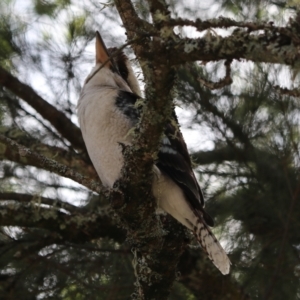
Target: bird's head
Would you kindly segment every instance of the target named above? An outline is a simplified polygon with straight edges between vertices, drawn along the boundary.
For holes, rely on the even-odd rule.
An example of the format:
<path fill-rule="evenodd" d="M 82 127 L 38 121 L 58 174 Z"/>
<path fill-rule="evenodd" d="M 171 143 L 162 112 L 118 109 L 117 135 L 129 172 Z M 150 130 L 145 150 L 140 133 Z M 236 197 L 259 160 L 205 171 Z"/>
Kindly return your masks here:
<path fill-rule="evenodd" d="M 141 92 L 139 86 L 138 81 L 134 73 L 129 60 L 127 56 L 121 51 L 116 48 L 109 48 L 107 49 L 98 31 L 96 33 L 96 52 L 95 61 L 96 65 L 88 76 L 85 81 L 85 86 L 98 87 L 109 87 L 116 88 L 122 90 L 129 91 L 141 97 Z"/>

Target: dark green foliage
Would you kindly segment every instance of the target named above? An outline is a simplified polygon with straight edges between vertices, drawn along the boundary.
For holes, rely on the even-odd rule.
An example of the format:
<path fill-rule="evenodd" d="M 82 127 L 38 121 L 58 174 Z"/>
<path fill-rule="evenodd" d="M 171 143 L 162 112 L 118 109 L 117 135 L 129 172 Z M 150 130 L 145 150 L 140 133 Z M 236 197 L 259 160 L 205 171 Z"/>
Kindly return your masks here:
<path fill-rule="evenodd" d="M 48 0 L 34 0 L 34 8 L 37 15 L 46 15 L 50 17 L 55 17 L 56 13 L 65 8 L 72 3 L 71 2 L 70 0 L 58 0 L 54 1 Z"/>
<path fill-rule="evenodd" d="M 40 230 L 30 230 L 26 234 L 22 233 L 16 234 L 17 243 L 7 237 L 8 231 L 4 230 L 0 237 L 1 241 L 1 248 L 0 267 L 2 271 L 2 277 L 0 281 L 0 290 L 2 299 L 35 299 L 39 297 L 46 299 L 124 299 L 129 297 L 133 290 L 134 277 L 130 260 L 130 250 L 104 239 L 81 245 L 64 243 L 59 245 L 55 244 L 51 244 L 51 237 L 47 236 L 47 233 Z M 10 233 L 14 231 L 12 228 Z"/>
<path fill-rule="evenodd" d="M 200 84 L 199 77 L 215 82 L 224 68 L 224 61 L 204 66 L 198 63 L 188 64 L 178 69 L 177 92 L 176 103 L 192 114 L 187 125 L 200 133 L 200 141 L 210 141 L 209 147 L 200 145 L 199 149 L 194 149 L 193 159 L 198 165 L 199 180 L 208 200 L 206 206 L 218 226 L 216 230 L 226 243 L 232 264 L 232 278 L 236 283 L 236 289 L 240 289 L 252 299 L 266 300 L 299 299 L 300 216 L 299 135 L 300 98 L 281 93 L 275 85 L 298 83 L 298 70 L 291 70 L 281 66 L 245 63 L 235 60 L 232 64 L 233 85 L 212 91 Z M 111 38 L 108 46 L 121 46 L 125 35 L 111 30 L 120 25 L 111 2 L 104 6 L 99 1 L 33 0 L 29 4 L 31 15 L 26 20 L 10 1 L 0 4 L 0 65 L 31 86 L 50 103 L 62 111 L 76 123 L 76 103 L 82 82 L 93 64 L 93 38 L 95 30 L 100 30 L 103 35 Z M 48 230 L 29 227 L 12 227 L 2 226 L 0 234 L 0 299 L 79 299 L 128 299 L 134 288 L 133 254 L 127 244 L 118 238 L 97 238 L 77 244 L 58 239 L 57 233 Z M 64 201 L 79 206 L 87 203 L 91 196 L 85 189 L 48 172 L 9 161 L 0 156 L 0 193 L 15 192 L 32 194 L 37 202 L 41 195 Z M 61 137 L 49 123 L 10 91 L 0 86 L 0 127 L 13 127 L 26 133 L 22 138 L 16 134 L 15 139 L 21 143 L 24 136 L 52 146 L 57 146 L 79 157 L 81 153 L 73 149 L 67 141 Z M 221 278 L 210 262 L 203 259 L 202 251 L 193 251 L 192 255 L 184 254 L 191 260 L 182 262 L 170 299 L 178 300 L 211 299 L 212 295 L 218 299 L 226 299 L 223 292 L 228 286 L 229 278 Z M 229 14 L 232 18 L 255 21 L 280 19 L 285 13 L 293 11 L 293 3 L 276 1 L 216 1 L 217 10 L 211 13 L 210 17 Z M 190 18 L 206 16 L 210 12 L 193 10 L 183 1 L 169 1 L 173 16 L 184 14 Z M 134 1 L 139 15 L 150 21 L 146 1 Z M 15 205 L 18 201 L 0 200 L 0 205 Z M 279 10 L 271 14 L 267 9 L 271 7 Z M 114 37 L 120 34 L 123 40 Z M 107 203 L 102 205 L 105 212 Z"/>
<path fill-rule="evenodd" d="M 299 99 L 282 95 L 274 89 L 274 83 L 269 81 L 267 72 L 261 68 L 254 69 L 252 75 L 248 74 L 253 80 L 249 86 L 238 94 L 227 88 L 222 94 L 211 92 L 205 89 L 195 80 L 198 67 L 191 66 L 188 73 L 184 70 L 180 71 L 179 99 L 184 99 L 186 103 L 194 103 L 197 98 L 196 107 L 198 111 L 195 119 L 201 118 L 201 123 L 209 127 L 215 134 L 216 138 L 215 142 L 217 147 L 224 150 L 224 158 L 220 164 L 218 157 L 215 158 L 216 163 L 200 171 L 202 175 L 206 173 L 211 177 L 219 174 L 224 183 L 214 191 L 210 191 L 211 200 L 207 202 L 208 209 L 212 215 L 218 215 L 218 220 L 229 223 L 225 225 L 229 232 L 226 237 L 231 241 L 233 268 L 238 280 L 249 294 L 258 299 L 296 299 L 299 285 L 299 275 L 297 271 L 299 260 L 299 234 L 300 218 L 299 173 L 298 169 L 299 157 L 299 139 L 298 118 L 300 111 Z M 194 92 L 187 93 L 192 87 Z M 220 155 L 221 151 L 215 154 Z"/>
<path fill-rule="evenodd" d="M 17 35 L 21 33 L 22 31 L 23 24 L 22 24 L 16 19 L 12 19 L 8 14 L 6 15 L 0 15 L 0 65 L 6 67 L 10 67 L 11 65 L 10 59 L 11 59 L 13 55 L 20 55 L 21 53 L 21 49 L 19 45 L 17 45 L 16 39 Z M 1 4 L 0 7 L 1 9 Z"/>

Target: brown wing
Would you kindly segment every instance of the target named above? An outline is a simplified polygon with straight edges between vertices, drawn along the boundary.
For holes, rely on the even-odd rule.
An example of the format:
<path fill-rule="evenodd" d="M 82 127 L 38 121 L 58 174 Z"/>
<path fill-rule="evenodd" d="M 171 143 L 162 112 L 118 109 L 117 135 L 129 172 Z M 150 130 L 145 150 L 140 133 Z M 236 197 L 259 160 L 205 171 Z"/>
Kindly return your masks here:
<path fill-rule="evenodd" d="M 175 113 L 173 115 L 172 121 L 167 124 L 164 132 L 164 136 L 161 143 L 156 164 L 158 168 L 169 176 L 183 191 L 192 209 L 210 226 L 214 225 L 212 218 L 204 211 L 204 198 L 202 192 L 193 172 L 190 159 L 187 148 L 181 133 L 177 125 L 177 119 Z M 138 96 L 130 92 L 124 91 L 120 91 L 116 100 L 116 105 L 132 123 L 134 126 L 137 123 L 141 112 L 134 105 L 138 98 Z"/>
<path fill-rule="evenodd" d="M 174 180 L 183 190 L 187 200 L 192 208 L 202 216 L 208 225 L 213 226 L 214 224 L 213 219 L 204 211 L 204 198 L 200 187 L 196 179 L 192 169 L 191 162 L 185 142 L 177 125 L 177 120 L 174 112 L 173 121 L 168 123 L 166 126 L 158 155 L 157 167 Z"/>

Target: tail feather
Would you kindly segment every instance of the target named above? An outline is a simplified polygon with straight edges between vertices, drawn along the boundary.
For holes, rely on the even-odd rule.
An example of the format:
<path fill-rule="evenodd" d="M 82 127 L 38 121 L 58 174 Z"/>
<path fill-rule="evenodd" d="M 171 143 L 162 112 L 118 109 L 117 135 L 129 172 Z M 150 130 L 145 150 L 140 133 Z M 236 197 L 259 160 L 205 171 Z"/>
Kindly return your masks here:
<path fill-rule="evenodd" d="M 205 221 L 198 217 L 193 227 L 193 231 L 195 235 L 197 240 L 200 244 L 203 249 L 207 254 L 209 258 L 220 271 L 224 275 L 228 274 L 230 270 L 230 265 L 231 263 L 225 251 L 211 230 L 206 224 Z"/>

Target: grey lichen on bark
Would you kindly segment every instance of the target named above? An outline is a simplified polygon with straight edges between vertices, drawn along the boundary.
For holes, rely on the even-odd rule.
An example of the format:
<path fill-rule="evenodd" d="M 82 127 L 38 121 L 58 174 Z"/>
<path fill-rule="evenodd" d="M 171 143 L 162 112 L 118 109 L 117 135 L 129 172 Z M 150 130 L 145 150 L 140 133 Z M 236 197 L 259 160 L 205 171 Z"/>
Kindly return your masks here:
<path fill-rule="evenodd" d="M 69 178 L 79 183 L 100 194 L 103 192 L 103 188 L 98 180 L 88 178 L 70 168 L 65 165 L 61 164 L 54 160 L 48 158 L 24 146 L 19 144 L 13 140 L 8 138 L 4 135 L 0 133 L 0 145 L 2 145 L 0 155 L 11 160 L 22 164 L 35 166 L 48 171 L 53 172 L 61 176 Z"/>
<path fill-rule="evenodd" d="M 31 227 L 44 229 L 53 234 L 55 233 L 59 243 L 66 242 L 83 243 L 94 238 L 109 236 L 114 236 L 115 239 L 123 241 L 125 236 L 123 230 L 117 227 L 115 223 L 111 221 L 111 217 L 105 210 L 102 214 L 101 210 L 86 213 L 82 213 L 79 208 L 71 214 L 68 214 L 58 209 L 51 207 L 45 207 L 33 202 L 23 203 L 15 201 L 9 201 L 9 204 L 0 207 L 0 224 L 3 226 L 12 226 Z"/>
<path fill-rule="evenodd" d="M 2 134 L 6 137 L 10 139 L 15 141 L 31 150 L 57 162 L 75 170 L 79 172 L 83 175 L 89 177 L 94 178 L 98 181 L 98 177 L 92 165 L 89 165 L 87 161 L 83 160 L 79 154 L 70 151 L 57 146 L 51 146 L 40 141 L 32 137 L 27 133 L 23 131 L 18 128 L 12 127 L 0 126 L 0 134 Z M 0 143 L 0 159 L 6 159 L 13 160 L 13 153 L 4 150 L 6 146 L 4 143 Z"/>
<path fill-rule="evenodd" d="M 124 205 L 117 211 L 128 233 L 128 238 L 132 245 L 134 254 L 134 263 L 136 278 L 136 290 L 133 296 L 136 299 L 166 299 L 176 275 L 176 267 L 185 244 L 185 237 L 182 227 L 174 221 L 167 218 L 163 224 L 155 213 L 156 204 L 151 192 L 153 165 L 165 125 L 172 113 L 173 90 L 175 79 L 175 70 L 164 57 L 158 54 L 166 50 L 165 45 L 169 38 L 164 31 L 152 25 L 152 32 L 159 36 L 163 33 L 165 38 L 143 39 L 143 44 L 139 43 L 132 45 L 144 74 L 145 82 L 145 100 L 143 106 L 143 113 L 139 123 L 135 130 L 132 146 L 124 148 L 124 156 L 125 164 L 122 171 L 122 175 L 116 186 L 124 193 Z M 130 1 L 117 1 L 115 3 L 124 24 L 129 39 L 137 38 L 142 29 L 143 25 Z M 132 30 L 134 24 L 140 29 L 137 33 Z M 151 6 L 151 12 L 158 13 L 156 8 Z"/>

